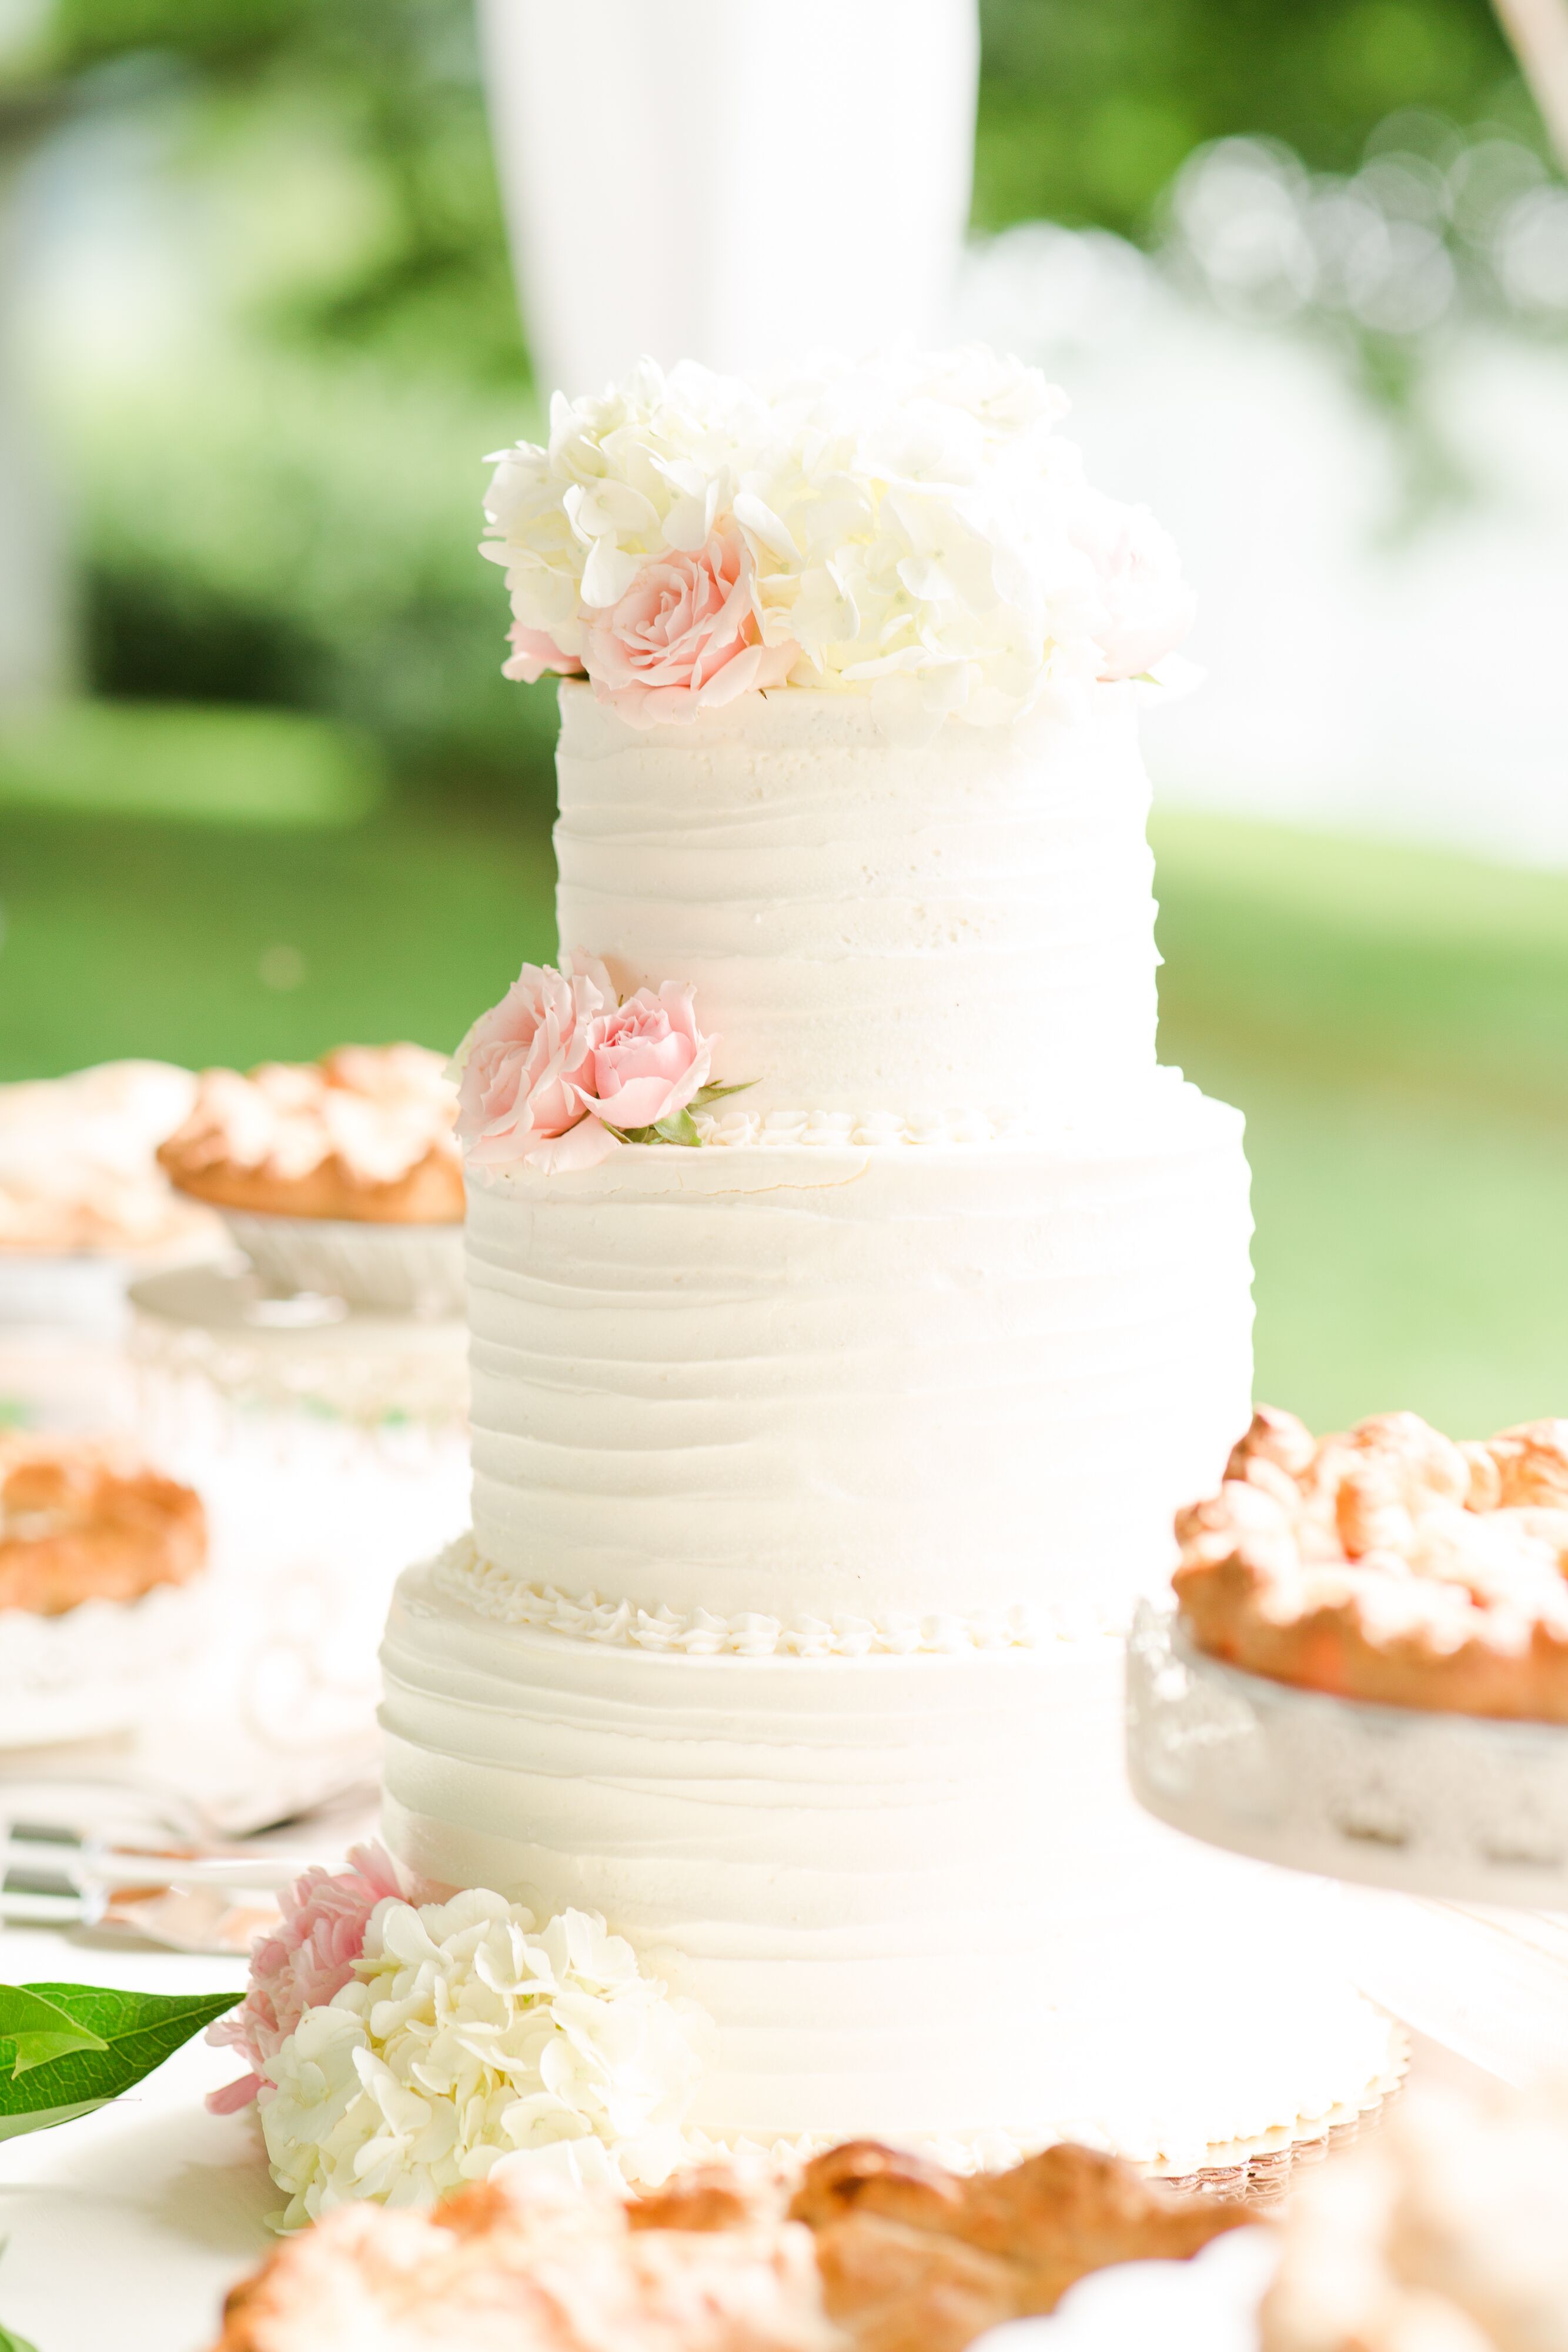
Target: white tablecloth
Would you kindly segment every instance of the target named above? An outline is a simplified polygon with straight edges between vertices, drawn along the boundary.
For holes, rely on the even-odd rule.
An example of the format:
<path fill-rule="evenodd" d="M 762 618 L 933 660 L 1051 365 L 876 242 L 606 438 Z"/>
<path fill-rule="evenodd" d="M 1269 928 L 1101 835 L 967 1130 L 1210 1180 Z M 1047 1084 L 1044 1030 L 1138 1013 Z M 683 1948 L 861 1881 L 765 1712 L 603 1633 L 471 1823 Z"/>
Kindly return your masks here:
<path fill-rule="evenodd" d="M 115 2105 L 57 2128 L 0 2143 L 0 2322 L 46 2352 L 202 2352 L 215 2341 L 224 2291 L 256 2263 L 272 2241 L 266 2219 L 279 2205 L 250 2116 L 211 2117 L 204 2109 L 204 2095 L 235 2075 L 235 2055 L 196 2040 Z M 92 1981 L 163 1992 L 240 1990 L 246 1979 L 243 1962 L 157 1952 L 126 1942 L 14 1927 L 0 1934 L 0 1977 L 6 1981 Z"/>
<path fill-rule="evenodd" d="M 207 2352 L 216 2337 L 223 2295 L 275 2242 L 267 2222 L 283 2200 L 269 2178 L 251 2116 L 211 2117 L 203 2097 L 238 2071 L 235 2056 L 195 2041 L 116 2105 L 71 2124 L 0 2145 L 0 2321 L 46 2352 Z M 996 2352 L 1121 2352 L 1145 2340 L 1155 2314 L 1173 2352 L 1249 2352 L 1256 2336 L 1250 2315 L 1266 2270 L 1239 2247 L 1189 2277 L 1185 2265 L 1137 2265 L 1070 2298 L 1057 2320 L 1021 2324 L 998 2336 Z M 95 1981 L 165 1991 L 243 1986 L 242 1963 L 156 1952 L 89 1936 L 14 1929 L 0 1934 L 0 1977 L 8 1981 Z M 1471 2069 L 1432 2045 L 1417 2042 L 1416 2074 L 1474 2081 Z"/>

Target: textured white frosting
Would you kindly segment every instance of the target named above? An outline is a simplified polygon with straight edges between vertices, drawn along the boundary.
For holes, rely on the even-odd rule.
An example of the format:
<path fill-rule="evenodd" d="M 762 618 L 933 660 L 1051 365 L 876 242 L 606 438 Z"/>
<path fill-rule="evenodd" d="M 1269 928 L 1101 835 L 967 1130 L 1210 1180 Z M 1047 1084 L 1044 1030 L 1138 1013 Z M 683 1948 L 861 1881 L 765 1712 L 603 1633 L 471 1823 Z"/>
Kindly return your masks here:
<path fill-rule="evenodd" d="M 551 1912 L 568 1904 L 601 1912 L 674 1990 L 699 2000 L 717 2025 L 718 2053 L 690 2120 L 714 2135 L 1001 2134 L 1030 2147 L 1067 2132 L 1172 2163 L 1358 2099 L 1391 2063 L 1389 2029 L 1333 1975 L 1319 1889 L 1204 1851 L 1134 1811 L 1119 1768 L 1120 1647 L 1107 1638 L 949 1656 L 832 1658 L 654 1655 L 481 1618 L 421 1569 L 402 1579 L 385 1642 L 386 1836 L 407 1867 L 443 1885 L 487 1884 Z"/>
<path fill-rule="evenodd" d="M 467 1234 L 476 1542 L 483 1558 L 522 1584 L 727 1619 L 757 1612 L 789 1626 L 840 1614 L 982 1617 L 1025 1607 L 1069 1628 L 1117 1616 L 1173 1563 L 1172 1513 L 1215 1485 L 1250 1408 L 1249 1223 L 1239 1117 L 1168 1074 L 1151 1075 L 1119 1108 L 1047 1145 L 625 1150 L 581 1175 L 471 1174 Z"/>
<path fill-rule="evenodd" d="M 1153 868 L 1144 833 L 1148 800 L 1131 686 L 1093 688 L 1072 719 L 1040 709 L 1014 726 L 983 730 L 949 721 L 925 744 L 890 743 L 869 703 L 801 688 L 744 697 L 693 724 L 635 729 L 572 682 L 561 687 L 558 913 L 561 945 L 602 956 L 622 986 L 692 982 L 705 1030 L 720 1035 L 716 1076 L 757 1082 L 745 1105 L 757 1112 L 801 1104 L 857 1113 L 946 1113 L 957 1104 L 1050 1119 L 1068 1097 L 1103 1097 L 1153 1065 L 1155 1019 Z"/>
<path fill-rule="evenodd" d="M 1071 2134 L 1171 2163 L 1356 2103 L 1391 2065 L 1390 2030 L 1338 1979 L 1322 1937 L 1321 1895 L 1179 1840 L 1134 1811 L 1122 1776 L 1120 1646 L 1103 1632 L 1172 1563 L 1172 1512 L 1215 1485 L 1250 1407 L 1249 1217 L 1239 1118 L 1154 1066 L 1153 894 L 1131 694 L 1099 691 L 1075 719 L 1039 711 L 1009 730 L 946 727 L 925 746 L 890 744 L 870 708 L 799 689 L 639 732 L 570 685 L 561 695 L 561 942 L 602 955 L 621 985 L 691 982 L 720 1076 L 759 1084 L 715 1112 L 704 1149 L 629 1147 L 576 1173 L 471 1172 L 466 1234 L 473 1380 L 474 1540 L 402 1581 L 384 1646 L 387 1840 L 419 1876 L 595 1910 L 716 2021 L 719 2054 L 691 2120 L 703 2133 L 768 2140 L 875 2132 L 994 2152 Z"/>

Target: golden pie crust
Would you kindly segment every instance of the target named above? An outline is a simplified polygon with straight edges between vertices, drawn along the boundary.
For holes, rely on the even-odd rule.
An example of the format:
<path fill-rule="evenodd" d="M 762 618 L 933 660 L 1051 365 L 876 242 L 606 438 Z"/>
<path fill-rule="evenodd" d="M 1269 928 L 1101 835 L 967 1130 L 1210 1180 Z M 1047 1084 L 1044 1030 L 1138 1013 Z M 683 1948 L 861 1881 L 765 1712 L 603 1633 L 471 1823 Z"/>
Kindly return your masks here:
<path fill-rule="evenodd" d="M 1221 2232 L 1257 2218 L 1240 2204 L 1182 2196 L 1143 2180 L 1117 2159 L 1062 2145 L 1003 2174 L 966 2179 L 876 2142 L 839 2147 L 808 2165 L 792 2195 L 779 2175 L 738 2164 L 706 2166 L 634 2204 L 528 2173 L 502 2174 L 428 2213 L 351 2205 L 284 2244 L 229 2297 L 219 2352 L 331 2352 L 338 2344 L 370 2342 L 389 2352 L 959 2352 L 987 2329 L 1012 2317 L 1050 2311 L 1075 2279 L 1115 2261 L 1188 2257 Z"/>
<path fill-rule="evenodd" d="M 420 1224 L 458 1223 L 464 1215 L 463 1171 L 455 1129 L 456 1098 L 444 1057 L 416 1045 L 402 1044 L 383 1047 L 343 1046 L 310 1065 L 263 1064 L 247 1074 L 219 1068 L 203 1072 L 192 1113 L 159 1150 L 158 1160 L 177 1190 L 218 1208 L 324 1220 Z"/>
<path fill-rule="evenodd" d="M 1505 1430 L 1482 1443 L 1453 1443 L 1410 1412 L 1377 1415 L 1320 1441 L 1291 1414 L 1262 1407 L 1232 1454 L 1219 1494 L 1177 1514 L 1181 1562 L 1173 1581 L 1190 1637 L 1203 1652 L 1279 1682 L 1389 1705 L 1504 1718 L 1568 1723 L 1568 1418 L 1544 1420 Z"/>
<path fill-rule="evenodd" d="M 812 2228 L 826 2310 L 860 2352 L 958 2352 L 977 2336 L 1012 2318 L 1051 2313 L 1071 2284 L 1092 2271 L 1131 2260 L 1186 2259 L 1227 2230 L 1257 2218 L 1240 2203 L 1184 2195 L 1145 2179 L 1116 2158 L 1062 2143 L 1003 2173 L 965 2177 L 872 2141 L 847 2143 L 810 2163 L 789 2211 Z"/>
<path fill-rule="evenodd" d="M 184 1583 L 205 1568 L 208 1532 L 203 1505 L 195 1492 L 114 1448 L 78 1440 L 15 1436 L 0 1439 L 0 1608 L 57 1616 L 92 1599 L 131 1602 L 159 1585 Z"/>
<path fill-rule="evenodd" d="M 124 1061 L 97 1066 L 59 1078 L 0 1084 L 0 1257 L 93 1255 L 142 1256 L 222 1244 L 208 1213 L 174 1194 L 154 1157 L 159 1141 L 189 1109 L 197 1087 L 193 1075 L 172 1066 L 143 1061 Z"/>

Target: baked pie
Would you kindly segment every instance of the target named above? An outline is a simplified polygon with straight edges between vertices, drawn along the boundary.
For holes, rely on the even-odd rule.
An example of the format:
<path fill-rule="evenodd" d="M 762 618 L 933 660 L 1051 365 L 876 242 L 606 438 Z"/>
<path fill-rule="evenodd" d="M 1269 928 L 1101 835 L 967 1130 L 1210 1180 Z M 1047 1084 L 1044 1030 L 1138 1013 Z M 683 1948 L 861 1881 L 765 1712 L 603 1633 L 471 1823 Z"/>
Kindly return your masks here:
<path fill-rule="evenodd" d="M 0 1437 L 0 1609 L 57 1618 L 90 1601 L 134 1601 L 158 1586 L 183 1585 L 204 1570 L 207 1557 L 207 1528 L 203 1505 L 195 1492 L 118 1448 L 72 1438 L 14 1435 Z"/>
<path fill-rule="evenodd" d="M 215 1222 L 173 1192 L 155 1157 L 160 1141 L 190 1110 L 197 1087 L 193 1074 L 166 1064 L 122 1060 L 57 1078 L 0 1085 L 0 1255 L 134 1255 L 201 1244 Z"/>
<path fill-rule="evenodd" d="M 285 2243 L 229 2297 L 219 2352 L 326 2352 L 341 2344 L 371 2342 L 388 2352 L 959 2352 L 988 2328 L 1024 2314 L 1049 2312 L 1076 2278 L 1116 2261 L 1186 2256 L 1252 2216 L 1241 2205 L 1182 2196 L 1143 2180 L 1120 2161 L 1076 2147 L 1057 2147 L 1004 2174 L 965 2178 L 877 2143 L 857 2141 L 814 2158 L 793 2189 L 764 2167 L 707 2166 L 638 2203 L 572 2186 L 549 2172 L 506 2169 L 431 2211 L 351 2204 Z"/>
<path fill-rule="evenodd" d="M 1187 1633 L 1203 1652 L 1272 1679 L 1366 1701 L 1491 1717 L 1568 1723 L 1568 1417 L 1511 1427 L 1481 1443 L 1453 1443 L 1411 1412 L 1372 1416 L 1348 1432 L 1316 1439 L 1293 1415 L 1263 1407 L 1232 1453 L 1219 1494 L 1177 1514 L 1181 1561 L 1174 1583 Z"/>
<path fill-rule="evenodd" d="M 444 1056 L 412 1044 L 381 1047 L 343 1046 L 312 1065 L 263 1064 L 247 1075 L 218 1067 L 203 1072 L 190 1114 L 159 1149 L 158 1160 L 179 1191 L 222 1209 L 320 1220 L 414 1225 L 460 1223 L 465 1212 L 461 1164 L 454 1127 L 456 1099 Z"/>

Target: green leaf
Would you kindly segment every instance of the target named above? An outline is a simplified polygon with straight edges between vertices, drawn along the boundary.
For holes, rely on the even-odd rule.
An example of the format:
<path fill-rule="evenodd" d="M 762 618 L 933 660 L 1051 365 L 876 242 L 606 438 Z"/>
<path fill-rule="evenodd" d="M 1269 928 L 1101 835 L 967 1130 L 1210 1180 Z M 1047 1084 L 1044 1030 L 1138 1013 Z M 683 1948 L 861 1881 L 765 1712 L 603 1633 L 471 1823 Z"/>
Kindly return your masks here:
<path fill-rule="evenodd" d="M 746 1081 L 730 1084 L 709 1084 L 700 1088 L 693 1098 L 691 1108 L 695 1109 L 706 1108 L 715 1102 L 749 1089 L 758 1081 Z"/>
<path fill-rule="evenodd" d="M 654 1131 L 658 1138 L 666 1143 L 694 1148 L 700 1147 L 702 1140 L 688 1109 L 683 1109 L 672 1117 L 656 1123 Z"/>
<path fill-rule="evenodd" d="M 25 2338 L 0 2324 L 0 2352 L 36 2352 L 36 2348 L 28 2339 Z"/>
<path fill-rule="evenodd" d="M 0 1986 L 0 2037 L 15 2044 L 12 2071 L 17 2076 L 47 2061 L 82 2050 L 105 2051 L 109 2045 L 100 2036 L 70 2017 L 65 2010 L 30 1988 Z"/>
<path fill-rule="evenodd" d="M 747 1081 L 731 1085 L 707 1086 L 699 1090 L 686 1108 L 652 1126 L 622 1129 L 603 1120 L 610 1132 L 624 1143 L 649 1145 L 664 1142 L 691 1148 L 700 1147 L 703 1141 L 690 1114 L 725 1097 L 747 1090 L 756 1081 Z"/>
<path fill-rule="evenodd" d="M 0 1986 L 0 2139 L 57 2125 L 108 2103 L 133 2086 L 204 2026 L 237 2004 L 238 1993 L 163 1995 L 84 1985 L 46 1983 L 26 1987 Z M 28 2054 L 28 2045 L 55 2036 L 70 2042 L 63 2051 Z"/>

